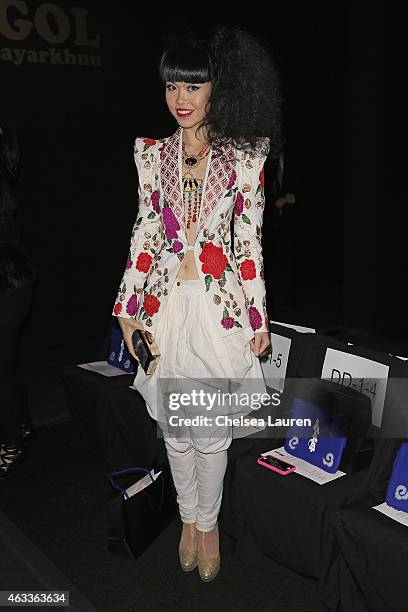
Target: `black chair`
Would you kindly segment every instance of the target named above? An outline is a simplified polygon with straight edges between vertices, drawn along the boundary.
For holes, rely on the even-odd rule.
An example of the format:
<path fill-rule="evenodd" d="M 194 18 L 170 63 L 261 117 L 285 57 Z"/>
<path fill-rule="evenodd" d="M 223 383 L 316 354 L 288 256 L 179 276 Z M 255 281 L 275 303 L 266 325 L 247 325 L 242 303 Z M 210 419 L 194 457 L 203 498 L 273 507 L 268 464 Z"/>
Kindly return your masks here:
<path fill-rule="evenodd" d="M 366 467 L 321 486 L 294 473 L 284 477 L 258 466 L 256 460 L 259 448 L 252 447 L 239 457 L 226 475 L 222 511 L 224 531 L 236 540 L 236 551 L 240 558 L 253 564 L 318 580 L 320 600 L 331 609 L 335 609 L 339 600 L 338 579 L 338 545 L 332 521 L 334 514 L 351 504 L 370 488 L 372 469 Z M 292 386 L 292 393 L 320 378 L 324 359 L 328 348 L 334 348 L 347 354 L 360 355 L 372 360 L 382 362 L 389 366 L 389 376 L 382 421 L 391 427 L 390 415 L 401 414 L 401 394 L 395 394 L 389 380 L 393 379 L 402 384 L 407 377 L 408 367 L 396 358 L 318 334 L 301 334 L 293 341 L 291 349 L 297 352 L 296 364 L 298 368 Z M 378 428 L 372 427 L 370 433 L 375 439 L 374 449 L 375 465 L 379 462 L 383 446 Z M 264 439 L 261 453 L 276 447 L 275 440 Z"/>
<path fill-rule="evenodd" d="M 380 441 L 364 488 L 366 492 L 346 508 L 341 509 L 334 513 L 332 520 L 338 547 L 337 569 L 338 581 L 338 609 L 346 611 L 351 610 L 358 612 L 382 612 L 386 610 L 398 612 L 407 609 L 408 593 L 408 528 L 385 516 L 372 508 L 385 501 L 387 488 L 395 457 L 403 439 L 386 439 Z"/>

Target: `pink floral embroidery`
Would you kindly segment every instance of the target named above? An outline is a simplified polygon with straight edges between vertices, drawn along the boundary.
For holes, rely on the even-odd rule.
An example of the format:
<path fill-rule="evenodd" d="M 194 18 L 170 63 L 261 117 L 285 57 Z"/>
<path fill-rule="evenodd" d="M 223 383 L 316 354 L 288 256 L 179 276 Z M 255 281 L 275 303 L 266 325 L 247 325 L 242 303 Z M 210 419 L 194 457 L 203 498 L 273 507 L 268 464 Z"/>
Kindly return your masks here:
<path fill-rule="evenodd" d="M 130 298 L 127 303 L 126 309 L 127 313 L 131 316 L 134 316 L 137 310 L 137 295 L 133 294 Z"/>
<path fill-rule="evenodd" d="M 130 268 L 131 268 L 132 264 L 132 260 L 128 257 L 126 265 L 126 270 Z"/>
<path fill-rule="evenodd" d="M 160 213 L 160 208 L 159 204 L 160 198 L 160 194 L 158 190 L 156 190 L 151 194 L 151 198 L 152 206 L 156 213 Z"/>
<path fill-rule="evenodd" d="M 252 306 L 251 305 L 248 312 L 251 325 L 252 329 L 256 330 L 262 327 L 262 318 L 259 312 L 256 307 Z"/>
<path fill-rule="evenodd" d="M 234 185 L 236 181 L 237 177 L 236 171 L 234 170 L 233 170 L 230 177 L 228 184 L 226 188 L 227 190 L 231 189 Z"/>
<path fill-rule="evenodd" d="M 238 192 L 236 197 L 235 204 L 235 214 L 239 216 L 240 215 L 242 214 L 243 210 L 244 202 L 244 198 L 242 193 L 240 192 Z"/>
<path fill-rule="evenodd" d="M 169 239 L 177 238 L 177 231 L 180 230 L 180 226 L 171 208 L 167 206 L 168 207 L 164 207 L 162 211 L 164 224 L 165 226 L 166 237 Z"/>
<path fill-rule="evenodd" d="M 174 253 L 178 253 L 181 249 L 182 251 L 183 246 L 181 242 L 177 240 L 176 239 L 173 243 L 173 251 Z"/>
<path fill-rule="evenodd" d="M 234 327 L 234 319 L 231 317 L 223 317 L 223 319 L 221 319 L 221 323 L 224 328 L 226 329 L 230 329 Z"/>

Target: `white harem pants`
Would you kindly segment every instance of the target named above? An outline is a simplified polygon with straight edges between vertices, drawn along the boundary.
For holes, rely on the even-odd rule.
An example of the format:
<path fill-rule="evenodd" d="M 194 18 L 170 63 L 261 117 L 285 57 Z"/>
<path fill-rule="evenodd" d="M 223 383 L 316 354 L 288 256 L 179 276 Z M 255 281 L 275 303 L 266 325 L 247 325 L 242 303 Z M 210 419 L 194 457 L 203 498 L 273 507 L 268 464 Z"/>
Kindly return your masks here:
<path fill-rule="evenodd" d="M 216 389 L 224 388 L 228 379 L 251 382 L 262 392 L 266 391 L 260 362 L 249 346 L 254 334 L 251 328 L 244 328 L 224 338 L 219 335 L 209 314 L 205 295 L 199 279 L 185 280 L 177 278 L 169 295 L 166 309 L 157 327 L 155 338 L 161 353 L 156 370 L 153 375 L 146 375 L 139 366 L 134 385 L 144 398 L 148 412 L 160 425 L 176 490 L 181 520 L 185 523 L 195 523 L 200 531 L 211 531 L 216 524 L 222 500 L 223 482 L 227 464 L 227 451 L 233 438 L 249 434 L 254 430 L 235 435 L 235 427 L 227 421 L 218 420 L 214 417 L 225 413 L 231 416 L 246 415 L 251 411 L 248 407 L 230 406 L 227 410 L 215 402 L 212 408 L 194 405 L 168 409 L 169 388 L 173 393 L 191 392 L 199 380 L 199 388 L 216 394 Z M 182 418 L 198 416 L 207 417 L 207 423 L 181 425 Z M 176 421 L 173 427 L 168 424 L 170 416 Z M 167 395 L 162 390 L 163 381 Z"/>

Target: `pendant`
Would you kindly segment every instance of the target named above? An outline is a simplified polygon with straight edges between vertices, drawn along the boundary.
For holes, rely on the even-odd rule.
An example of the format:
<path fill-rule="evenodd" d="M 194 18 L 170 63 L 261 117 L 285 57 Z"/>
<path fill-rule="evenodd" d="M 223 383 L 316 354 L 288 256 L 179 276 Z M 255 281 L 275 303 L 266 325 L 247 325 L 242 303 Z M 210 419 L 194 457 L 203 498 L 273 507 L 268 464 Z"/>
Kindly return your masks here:
<path fill-rule="evenodd" d="M 190 155 L 189 156 L 185 158 L 184 162 L 186 166 L 190 167 L 194 167 L 198 165 L 198 159 L 196 156 Z"/>
<path fill-rule="evenodd" d="M 202 187 L 202 182 L 204 182 L 200 179 L 196 179 L 190 171 L 189 171 L 182 177 L 183 187 L 183 191 L 188 193 L 192 191 L 196 191 Z"/>
<path fill-rule="evenodd" d="M 186 192 L 196 191 L 199 187 L 199 183 L 197 179 L 193 178 L 183 178 L 183 191 Z"/>
<path fill-rule="evenodd" d="M 319 421 L 318 417 L 314 424 L 313 429 L 313 433 L 312 437 L 308 442 L 308 447 L 310 452 L 315 452 L 316 446 L 318 442 L 319 438 L 318 437 L 320 433 Z"/>

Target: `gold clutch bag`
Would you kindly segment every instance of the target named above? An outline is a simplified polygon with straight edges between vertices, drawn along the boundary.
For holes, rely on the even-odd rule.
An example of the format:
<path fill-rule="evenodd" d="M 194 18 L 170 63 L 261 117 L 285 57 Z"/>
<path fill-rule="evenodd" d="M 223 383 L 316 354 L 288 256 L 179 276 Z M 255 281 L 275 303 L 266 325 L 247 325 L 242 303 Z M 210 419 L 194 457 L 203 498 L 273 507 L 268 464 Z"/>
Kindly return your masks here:
<path fill-rule="evenodd" d="M 150 375 L 154 373 L 160 356 L 160 352 L 152 334 L 146 330 L 135 330 L 132 336 L 132 340 L 135 351 L 140 360 L 140 364 L 146 374 Z"/>

